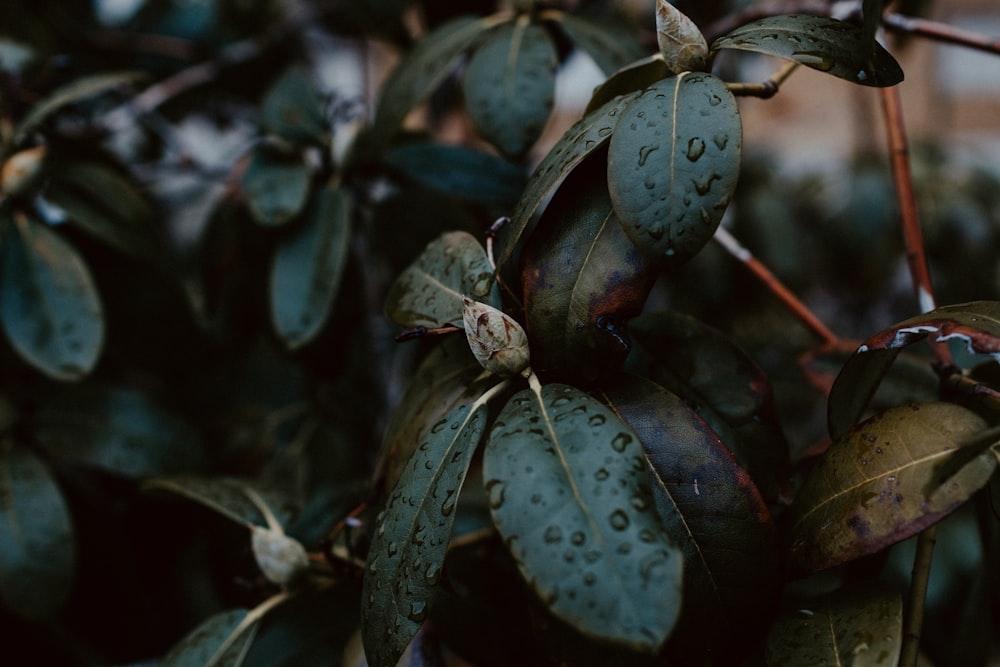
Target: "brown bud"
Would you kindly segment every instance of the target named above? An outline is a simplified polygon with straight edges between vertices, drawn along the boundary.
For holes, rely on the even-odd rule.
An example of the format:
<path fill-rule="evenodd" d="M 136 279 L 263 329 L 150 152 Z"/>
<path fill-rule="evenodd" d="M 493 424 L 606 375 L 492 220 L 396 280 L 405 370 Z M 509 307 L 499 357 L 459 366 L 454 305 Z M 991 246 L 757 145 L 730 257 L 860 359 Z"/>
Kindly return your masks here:
<path fill-rule="evenodd" d="M 36 180 L 42 169 L 47 149 L 42 145 L 13 154 L 0 168 L 0 194 L 9 195 L 17 195 L 26 191 Z"/>
<path fill-rule="evenodd" d="M 463 321 L 469 345 L 474 355 L 483 367 L 492 372 L 505 376 L 521 374 L 528 368 L 530 359 L 527 337 L 522 327 L 515 320 L 496 308 L 464 297 Z"/>

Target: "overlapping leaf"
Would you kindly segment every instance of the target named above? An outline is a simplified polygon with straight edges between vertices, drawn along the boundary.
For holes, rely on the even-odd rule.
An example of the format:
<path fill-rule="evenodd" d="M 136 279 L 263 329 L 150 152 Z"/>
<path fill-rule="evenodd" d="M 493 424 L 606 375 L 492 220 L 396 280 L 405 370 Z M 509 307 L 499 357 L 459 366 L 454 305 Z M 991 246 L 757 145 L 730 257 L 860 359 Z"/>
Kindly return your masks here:
<path fill-rule="evenodd" d="M 536 142 L 543 130 L 553 107 L 555 88 L 556 49 L 546 29 L 538 23 L 532 23 L 525 14 L 517 21 L 504 24 L 493 31 L 476 50 L 469 63 L 464 77 L 464 90 L 468 115 L 478 133 L 507 156 L 520 157 Z"/>
<path fill-rule="evenodd" d="M 739 173 L 742 142 L 742 128 L 735 100 L 723 81 L 707 73 L 688 72 L 657 82 L 626 106 L 611 138 L 608 156 L 608 187 L 615 210 L 627 234 L 641 250 L 682 261 L 696 254 L 713 235 L 733 195 Z"/>
<path fill-rule="evenodd" d="M 987 451 L 945 479 L 940 479 L 940 470 L 964 443 L 986 429 L 986 423 L 972 411 L 951 403 L 925 403 L 891 408 L 851 428 L 844 436 L 836 440 L 804 481 L 790 512 L 790 561 L 805 572 L 823 569 L 875 552 L 911 536 L 947 515 L 988 482 L 997 465 L 996 457 Z"/>
<path fill-rule="evenodd" d="M 556 18 L 556 23 L 567 35 L 574 45 L 587 53 L 605 74 L 609 75 L 645 55 L 644 49 L 631 32 L 620 27 L 613 22 L 599 21 L 565 12 L 559 12 Z"/>
<path fill-rule="evenodd" d="M 276 330 L 289 348 L 295 349 L 311 341 L 320 333 L 330 313 L 346 263 L 350 237 L 349 232 L 350 214 L 348 197 L 339 189 L 328 185 L 314 194 L 312 204 L 306 211 L 302 226 L 279 245 L 272 264 L 270 279 L 270 297 L 272 321 Z"/>
<path fill-rule="evenodd" d="M 256 634 L 260 619 L 250 616 L 246 609 L 233 609 L 218 613 L 208 618 L 175 645 L 159 664 L 165 667 L 184 667 L 197 664 L 201 667 L 239 667 L 243 662 Z"/>
<path fill-rule="evenodd" d="M 291 68 L 282 75 L 267 92 L 261 105 L 260 120 L 265 129 L 290 142 L 304 144 L 326 145 L 329 141 L 331 132 L 325 110 L 325 104 L 314 83 L 303 69 Z"/>
<path fill-rule="evenodd" d="M 261 498 L 269 511 L 283 521 L 296 513 L 297 507 L 283 494 L 268 490 L 257 490 L 248 482 L 233 478 L 214 478 L 186 475 L 153 478 L 142 484 L 145 491 L 158 491 L 176 494 L 198 503 L 236 523 L 243 525 L 265 526 L 269 523 L 261 507 L 253 499 Z"/>
<path fill-rule="evenodd" d="M 511 398 L 490 430 L 484 458 L 484 475 L 494 522 L 524 577 L 550 611 L 587 635 L 647 653 L 658 651 L 675 624 L 680 604 L 682 558 L 663 531 L 654 508 L 646 462 L 638 438 L 611 410 L 571 386 L 553 384 L 542 387 L 536 384 Z"/>
<path fill-rule="evenodd" d="M 242 189 L 253 218 L 261 225 L 270 227 L 283 225 L 299 214 L 304 208 L 308 200 L 312 172 L 298 154 L 279 150 L 266 144 L 260 144 L 254 148 L 242 178 Z"/>
<path fill-rule="evenodd" d="M 497 156 L 463 146 L 436 144 L 413 143 L 396 147 L 387 152 L 384 160 L 407 177 L 425 186 L 464 200 L 490 205 L 509 207 L 518 199 L 525 185 L 526 176 L 520 168 Z"/>
<path fill-rule="evenodd" d="M 903 80 L 903 71 L 893 57 L 879 43 L 867 41 L 865 32 L 862 28 L 831 18 L 801 15 L 787 15 L 760 19 L 744 25 L 721 37 L 712 44 L 712 53 L 725 48 L 757 52 L 792 60 L 812 68 L 861 85 L 881 87 L 892 86 Z"/>
<path fill-rule="evenodd" d="M 687 71 L 702 71 L 706 68 L 709 50 L 705 38 L 694 22 L 667 0 L 656 0 L 656 17 L 657 39 L 660 52 L 673 73 L 677 74 Z"/>
<path fill-rule="evenodd" d="M 601 107 L 617 97 L 641 91 L 670 75 L 671 69 L 661 54 L 655 54 L 636 61 L 614 72 L 605 81 L 595 88 L 585 110 L 585 115 Z"/>

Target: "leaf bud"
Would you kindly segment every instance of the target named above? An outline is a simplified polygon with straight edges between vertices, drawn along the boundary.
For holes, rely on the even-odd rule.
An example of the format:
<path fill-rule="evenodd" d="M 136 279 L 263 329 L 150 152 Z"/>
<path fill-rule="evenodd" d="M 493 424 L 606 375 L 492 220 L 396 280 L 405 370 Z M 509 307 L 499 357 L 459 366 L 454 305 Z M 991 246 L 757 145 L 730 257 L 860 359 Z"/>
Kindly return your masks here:
<path fill-rule="evenodd" d="M 7 195 L 18 195 L 23 193 L 35 183 L 42 169 L 46 152 L 46 146 L 38 146 L 15 153 L 3 163 L 0 173 L 0 194 Z"/>
<path fill-rule="evenodd" d="M 293 582 L 303 572 L 309 567 L 309 561 L 305 550 L 299 542 L 277 530 L 258 527 L 254 527 L 252 531 L 252 549 L 258 566 L 265 577 L 271 582 L 281 586 L 286 586 Z"/>
<path fill-rule="evenodd" d="M 478 361 L 487 370 L 505 376 L 521 374 L 528 368 L 530 360 L 529 348 L 526 333 L 519 323 L 498 309 L 483 303 L 464 297 L 463 321 L 470 348 Z"/>

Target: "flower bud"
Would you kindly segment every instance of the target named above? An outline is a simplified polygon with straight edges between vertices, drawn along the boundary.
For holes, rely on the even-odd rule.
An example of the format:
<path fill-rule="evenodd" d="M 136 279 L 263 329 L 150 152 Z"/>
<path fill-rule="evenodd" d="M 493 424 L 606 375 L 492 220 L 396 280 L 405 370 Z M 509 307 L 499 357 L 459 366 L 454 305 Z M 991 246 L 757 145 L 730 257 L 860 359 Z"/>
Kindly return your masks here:
<path fill-rule="evenodd" d="M 43 146 L 37 146 L 14 154 L 4 162 L 0 171 L 0 194 L 7 195 L 19 195 L 26 191 L 36 180 L 42 169 L 47 149 Z"/>
<path fill-rule="evenodd" d="M 475 357 L 484 368 L 500 375 L 515 375 L 523 373 L 528 367 L 530 359 L 527 337 L 522 327 L 515 320 L 496 308 L 464 297 L 463 320 L 469 345 Z"/>

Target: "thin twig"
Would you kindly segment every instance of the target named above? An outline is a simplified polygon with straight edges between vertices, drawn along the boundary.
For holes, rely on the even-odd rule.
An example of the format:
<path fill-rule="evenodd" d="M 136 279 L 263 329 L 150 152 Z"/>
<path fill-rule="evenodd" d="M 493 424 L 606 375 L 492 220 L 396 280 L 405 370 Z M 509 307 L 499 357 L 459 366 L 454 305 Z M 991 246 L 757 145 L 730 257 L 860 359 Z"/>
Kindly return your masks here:
<path fill-rule="evenodd" d="M 837 345 L 841 339 L 833 332 L 761 262 L 757 259 L 724 228 L 720 226 L 716 231 L 713 238 L 720 245 L 731 255 L 742 263 L 787 307 L 795 314 L 806 327 L 823 340 L 826 345 Z"/>
<path fill-rule="evenodd" d="M 794 62 L 788 62 L 772 76 L 763 82 L 759 83 L 726 83 L 727 87 L 734 96 L 757 97 L 763 99 L 768 99 L 774 96 L 784 82 L 798 67 L 800 63 Z"/>
<path fill-rule="evenodd" d="M 427 336 L 451 334 L 462 330 L 461 328 L 453 325 L 445 325 L 447 326 L 436 328 L 429 328 L 420 326 L 404 330 L 394 337 L 395 342 L 405 342 L 413 340 L 421 339 Z"/>
<path fill-rule="evenodd" d="M 932 525 L 919 534 L 912 573 L 906 617 L 904 623 L 904 630 L 899 667 L 916 667 L 918 658 L 925 604 L 934 546 L 936 542 L 936 525 Z"/>
<path fill-rule="evenodd" d="M 946 43 L 958 45 L 995 54 L 1000 54 L 1000 39 L 993 38 L 974 32 L 953 27 L 939 22 L 888 12 L 882 16 L 882 22 L 886 29 L 891 32 L 918 36 Z"/>

